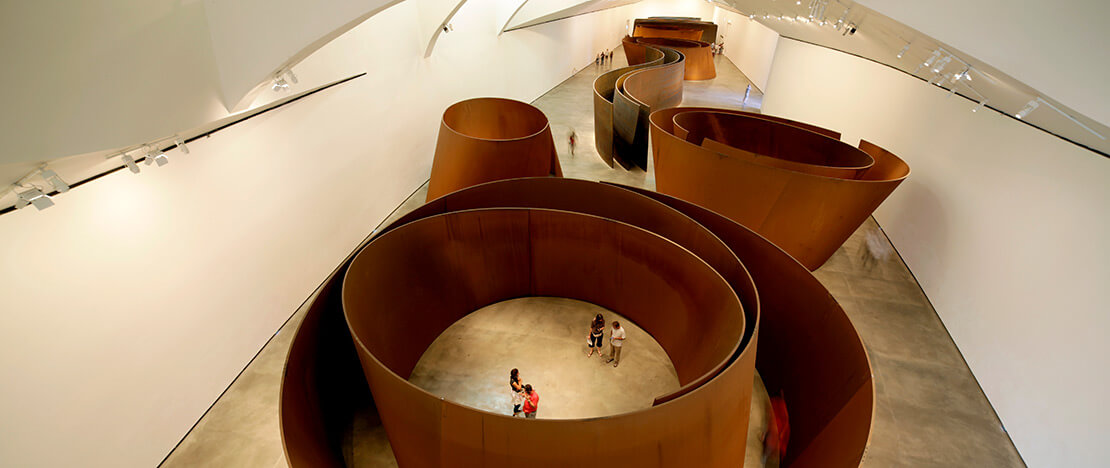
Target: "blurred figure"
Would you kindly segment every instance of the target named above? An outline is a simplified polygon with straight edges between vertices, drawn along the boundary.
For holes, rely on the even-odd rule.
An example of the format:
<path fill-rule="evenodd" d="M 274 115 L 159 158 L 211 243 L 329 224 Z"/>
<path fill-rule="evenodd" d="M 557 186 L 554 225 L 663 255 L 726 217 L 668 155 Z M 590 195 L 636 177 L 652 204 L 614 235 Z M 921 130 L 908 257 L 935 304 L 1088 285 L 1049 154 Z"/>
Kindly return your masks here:
<path fill-rule="evenodd" d="M 608 56 L 610 63 L 613 57 L 613 50 L 610 50 Z"/>
<path fill-rule="evenodd" d="M 869 229 L 865 236 L 864 247 L 861 251 L 861 255 L 864 267 L 869 270 L 879 263 L 884 261 L 892 255 L 892 247 L 885 239 L 878 229 Z"/>
<path fill-rule="evenodd" d="M 574 157 L 576 144 L 577 136 L 575 130 L 572 128 L 570 133 L 568 137 L 568 145 L 570 154 Z"/>
<path fill-rule="evenodd" d="M 784 458 L 790 433 L 789 419 L 783 393 L 780 389 L 779 394 L 770 397 L 770 411 L 768 415 L 768 430 L 760 437 L 763 444 L 763 466 L 768 467 L 778 467 Z"/>
<path fill-rule="evenodd" d="M 591 357 L 596 349 L 598 356 L 602 355 L 601 349 L 603 345 L 602 342 L 604 334 L 604 325 L 605 323 L 602 314 L 597 314 L 593 321 L 591 323 L 587 340 L 589 351 L 586 357 Z"/>

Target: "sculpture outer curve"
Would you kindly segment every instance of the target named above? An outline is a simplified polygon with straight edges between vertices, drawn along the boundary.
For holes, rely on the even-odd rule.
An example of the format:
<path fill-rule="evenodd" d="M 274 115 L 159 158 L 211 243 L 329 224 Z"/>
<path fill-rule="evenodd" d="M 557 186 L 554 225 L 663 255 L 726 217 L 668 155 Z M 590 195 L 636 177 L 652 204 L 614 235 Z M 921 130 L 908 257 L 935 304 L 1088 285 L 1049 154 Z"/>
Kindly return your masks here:
<path fill-rule="evenodd" d="M 514 100 L 498 98 L 475 98 L 454 103 L 444 111 L 432 166 L 427 198 L 429 200 L 468 186 L 499 179 L 547 175 L 562 176 L 548 119 L 540 110 L 529 104 Z"/>
<path fill-rule="evenodd" d="M 682 79 L 684 55 L 668 48 L 644 47 L 637 52 L 642 55 L 645 62 L 601 74 L 594 82 L 594 111 L 595 145 L 601 158 L 611 167 L 617 162 L 627 169 L 638 167 L 647 170 L 648 119 L 651 109 L 678 105 L 682 98 Z M 625 84 L 634 76 L 632 90 L 651 90 L 641 95 L 631 94 Z"/>
<path fill-rule="evenodd" d="M 800 127 L 745 112 L 711 108 L 673 108 L 654 112 L 650 117 L 657 190 L 713 210 L 763 235 L 813 271 L 821 266 L 909 174 L 909 166 L 891 153 L 879 150 L 864 152 L 831 138 L 827 139 Z M 804 145 L 818 145 L 826 160 L 824 164 L 808 164 L 812 157 L 790 157 L 808 151 Z M 732 114 L 724 119 L 681 119 L 683 113 Z M 703 136 L 709 131 L 745 146 L 739 149 Z M 726 127 L 681 128 L 676 118 L 690 125 L 711 120 Z M 773 129 L 773 136 L 751 137 L 751 129 Z M 872 160 L 869 164 L 860 163 L 864 158 Z"/>

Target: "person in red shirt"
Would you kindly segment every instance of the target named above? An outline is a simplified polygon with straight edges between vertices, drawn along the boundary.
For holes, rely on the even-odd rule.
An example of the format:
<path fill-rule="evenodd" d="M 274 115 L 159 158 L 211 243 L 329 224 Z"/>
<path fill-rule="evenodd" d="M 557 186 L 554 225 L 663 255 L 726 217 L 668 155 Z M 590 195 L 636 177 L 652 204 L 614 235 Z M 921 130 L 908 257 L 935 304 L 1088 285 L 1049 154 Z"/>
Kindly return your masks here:
<path fill-rule="evenodd" d="M 523 406 L 523 410 L 526 418 L 536 418 L 536 413 L 538 409 L 539 397 L 538 392 L 534 391 L 530 384 L 526 384 L 524 387 L 525 395 L 525 401 Z"/>
<path fill-rule="evenodd" d="M 769 397 L 770 402 L 769 423 L 767 431 L 762 435 L 763 447 L 763 460 L 764 466 L 769 466 L 768 461 L 774 461 L 774 466 L 778 466 L 784 458 L 790 435 L 789 417 L 783 393 L 780 389 L 778 395 Z"/>

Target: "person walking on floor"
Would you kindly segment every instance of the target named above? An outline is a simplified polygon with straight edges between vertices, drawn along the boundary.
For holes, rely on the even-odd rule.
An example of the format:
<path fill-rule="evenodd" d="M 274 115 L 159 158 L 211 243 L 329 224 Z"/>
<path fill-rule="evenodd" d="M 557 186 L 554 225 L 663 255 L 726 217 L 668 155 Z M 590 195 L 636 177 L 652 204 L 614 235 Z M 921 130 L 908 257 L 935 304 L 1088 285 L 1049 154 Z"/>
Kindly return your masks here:
<path fill-rule="evenodd" d="M 521 406 L 524 401 L 524 388 L 520 380 L 520 375 L 518 369 L 513 368 L 510 373 L 510 379 L 511 399 L 513 406 L 513 417 L 517 416 L 521 411 Z"/>
<path fill-rule="evenodd" d="M 622 348 L 626 335 L 625 330 L 620 326 L 619 322 L 615 321 L 612 324 L 611 339 L 611 351 L 610 358 L 605 362 L 613 362 L 613 366 L 617 367 L 620 361 Z"/>
<path fill-rule="evenodd" d="M 593 321 L 591 323 L 587 340 L 589 351 L 586 357 L 591 357 L 596 349 L 598 356 L 602 356 L 602 344 L 604 333 L 604 320 L 602 314 L 597 314 Z"/>
<path fill-rule="evenodd" d="M 524 385 L 525 399 L 523 407 L 525 418 L 535 419 L 538 408 L 539 398 L 538 392 L 534 390 L 530 384 Z"/>
<path fill-rule="evenodd" d="M 577 137 L 575 130 L 572 128 L 568 138 L 568 142 L 570 154 L 573 156 L 575 152 L 576 143 Z"/>

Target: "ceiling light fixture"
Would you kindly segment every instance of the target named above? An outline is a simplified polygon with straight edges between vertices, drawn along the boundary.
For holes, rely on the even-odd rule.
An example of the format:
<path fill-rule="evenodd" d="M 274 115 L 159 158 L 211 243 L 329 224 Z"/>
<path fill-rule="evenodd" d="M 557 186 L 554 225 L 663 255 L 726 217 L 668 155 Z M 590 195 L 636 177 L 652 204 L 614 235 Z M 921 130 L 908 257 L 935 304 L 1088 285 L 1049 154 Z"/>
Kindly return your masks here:
<path fill-rule="evenodd" d="M 50 196 L 46 195 L 43 191 L 36 187 L 33 187 L 25 191 L 17 193 L 19 200 L 17 201 L 16 208 L 19 209 L 31 205 L 35 206 L 40 211 L 55 205 Z"/>
<path fill-rule="evenodd" d="M 43 168 L 41 172 L 42 178 L 53 186 L 55 191 L 62 193 L 67 192 L 70 188 L 58 175 L 55 171 Z"/>
<path fill-rule="evenodd" d="M 933 70 L 934 73 L 941 73 L 942 71 L 949 62 L 951 62 L 951 56 L 945 56 L 939 60 L 934 67 Z"/>
<path fill-rule="evenodd" d="M 272 90 L 276 92 L 280 92 L 288 90 L 290 86 L 283 76 L 278 76 L 273 80 Z"/>
<path fill-rule="evenodd" d="M 1018 119 L 1023 119 L 1039 106 L 1038 97 L 1028 102 L 1026 107 L 1014 115 Z"/>
<path fill-rule="evenodd" d="M 901 59 L 909 49 L 911 44 L 907 43 L 900 51 L 896 56 L 896 58 Z"/>
<path fill-rule="evenodd" d="M 977 112 L 985 107 L 988 101 L 986 99 L 982 99 L 976 107 L 972 109 L 972 112 Z"/>
<path fill-rule="evenodd" d="M 135 162 L 134 158 L 124 153 L 121 158 L 127 168 L 133 173 L 137 174 L 140 172 L 140 168 Z"/>
<path fill-rule="evenodd" d="M 157 150 L 151 150 L 146 153 L 145 162 L 146 165 L 150 165 L 153 163 L 157 163 L 158 166 L 161 167 L 165 165 L 169 162 L 168 158 L 163 151 Z"/>
<path fill-rule="evenodd" d="M 174 142 L 177 148 L 181 150 L 183 154 L 188 154 L 191 152 L 186 145 L 184 139 L 175 136 Z"/>

